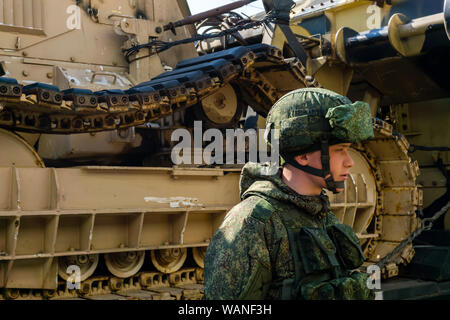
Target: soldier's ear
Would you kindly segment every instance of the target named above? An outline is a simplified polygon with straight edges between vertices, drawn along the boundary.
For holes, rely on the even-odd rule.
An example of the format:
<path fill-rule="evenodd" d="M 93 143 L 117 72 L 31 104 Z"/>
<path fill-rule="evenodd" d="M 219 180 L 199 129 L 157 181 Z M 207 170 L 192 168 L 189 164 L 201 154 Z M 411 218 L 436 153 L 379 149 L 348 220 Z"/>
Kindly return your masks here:
<path fill-rule="evenodd" d="M 309 158 L 308 154 L 301 154 L 303 155 L 299 155 L 293 158 L 301 165 L 304 166 L 308 165 L 310 161 L 310 156 Z"/>

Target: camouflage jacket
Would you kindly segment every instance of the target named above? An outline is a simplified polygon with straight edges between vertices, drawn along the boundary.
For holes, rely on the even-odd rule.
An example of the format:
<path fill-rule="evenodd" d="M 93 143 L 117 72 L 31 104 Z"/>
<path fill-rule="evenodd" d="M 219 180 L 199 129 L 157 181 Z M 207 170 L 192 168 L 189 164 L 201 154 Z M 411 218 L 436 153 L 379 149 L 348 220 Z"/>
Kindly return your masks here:
<path fill-rule="evenodd" d="M 329 226 L 341 223 L 331 211 L 328 198 L 323 190 L 321 196 L 307 196 L 299 195 L 284 183 L 279 174 L 269 176 L 262 174 L 262 164 L 247 163 L 242 170 L 240 184 L 240 193 L 242 201 L 231 209 L 226 216 L 222 224 L 214 235 L 205 255 L 205 299 L 281 299 L 282 284 L 285 279 L 292 279 L 295 275 L 294 262 L 290 248 L 287 230 L 285 226 L 286 222 L 295 227 L 306 226 L 325 229 Z M 271 204 L 268 208 L 266 200 Z"/>

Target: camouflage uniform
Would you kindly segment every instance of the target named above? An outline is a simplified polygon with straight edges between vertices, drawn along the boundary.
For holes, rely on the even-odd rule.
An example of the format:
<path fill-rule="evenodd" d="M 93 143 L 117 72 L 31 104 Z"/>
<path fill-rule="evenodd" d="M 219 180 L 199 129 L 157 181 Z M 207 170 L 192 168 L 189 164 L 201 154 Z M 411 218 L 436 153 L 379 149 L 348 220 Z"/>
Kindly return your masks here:
<path fill-rule="evenodd" d="M 205 299 L 373 299 L 374 293 L 366 288 L 367 275 L 351 270 L 360 266 L 364 259 L 358 239 L 351 228 L 340 223 L 330 209 L 329 201 L 324 191 L 318 196 L 309 196 L 299 195 L 282 181 L 280 169 L 277 174 L 267 176 L 267 165 L 248 163 L 243 168 L 240 181 L 240 193 L 242 201 L 228 212 L 222 224 L 214 235 L 205 255 Z"/>

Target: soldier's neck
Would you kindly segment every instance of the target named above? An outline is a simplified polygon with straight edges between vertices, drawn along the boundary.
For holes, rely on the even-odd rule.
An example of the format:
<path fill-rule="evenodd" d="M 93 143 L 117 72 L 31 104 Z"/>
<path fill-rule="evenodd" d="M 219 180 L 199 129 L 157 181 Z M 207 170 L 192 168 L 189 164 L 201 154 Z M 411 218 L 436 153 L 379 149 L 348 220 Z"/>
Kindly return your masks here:
<path fill-rule="evenodd" d="M 281 176 L 283 182 L 297 193 L 301 195 L 313 196 L 321 194 L 322 187 L 318 179 L 322 179 L 321 178 L 313 176 L 288 164 L 282 167 Z"/>

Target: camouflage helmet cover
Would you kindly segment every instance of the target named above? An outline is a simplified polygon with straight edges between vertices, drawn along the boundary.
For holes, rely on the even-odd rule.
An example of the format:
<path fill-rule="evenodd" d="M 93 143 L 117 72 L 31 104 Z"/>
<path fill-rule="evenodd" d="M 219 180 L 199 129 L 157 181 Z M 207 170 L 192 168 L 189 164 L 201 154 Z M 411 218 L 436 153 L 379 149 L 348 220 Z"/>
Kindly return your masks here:
<path fill-rule="evenodd" d="M 373 137 L 373 130 L 370 109 L 367 103 L 359 101 L 353 103 L 346 97 L 329 90 L 320 88 L 302 88 L 287 93 L 274 104 L 267 117 L 266 137 L 269 137 L 270 129 L 279 129 L 279 149 L 281 154 L 302 154 L 321 149 L 321 141 L 325 139 L 329 145 L 340 143 L 362 141 Z"/>

